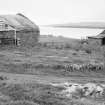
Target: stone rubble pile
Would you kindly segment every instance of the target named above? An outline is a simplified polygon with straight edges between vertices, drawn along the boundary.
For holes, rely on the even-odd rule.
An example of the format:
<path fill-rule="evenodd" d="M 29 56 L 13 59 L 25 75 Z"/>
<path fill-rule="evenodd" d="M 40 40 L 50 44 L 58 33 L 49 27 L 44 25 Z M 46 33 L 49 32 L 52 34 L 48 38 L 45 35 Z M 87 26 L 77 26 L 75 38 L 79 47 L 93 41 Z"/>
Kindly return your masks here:
<path fill-rule="evenodd" d="M 84 97 L 92 97 L 97 98 L 104 97 L 105 95 L 105 84 L 101 84 L 89 83 L 84 84 L 72 83 L 66 82 L 66 83 L 52 84 L 51 85 L 55 87 L 63 87 L 64 88 L 61 92 L 62 94 L 68 97 L 71 97 L 76 96 L 81 98 Z"/>

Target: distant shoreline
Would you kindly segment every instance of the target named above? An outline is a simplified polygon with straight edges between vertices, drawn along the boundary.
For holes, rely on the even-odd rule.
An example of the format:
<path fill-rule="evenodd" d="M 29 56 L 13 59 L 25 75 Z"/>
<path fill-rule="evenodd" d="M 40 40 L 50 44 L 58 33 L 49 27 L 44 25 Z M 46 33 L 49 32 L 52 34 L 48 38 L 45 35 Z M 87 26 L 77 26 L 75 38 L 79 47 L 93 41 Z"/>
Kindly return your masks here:
<path fill-rule="evenodd" d="M 105 22 L 81 22 L 77 23 L 69 23 L 59 24 L 55 24 L 43 25 L 41 26 L 48 27 L 61 28 L 83 28 L 96 29 L 105 29 Z"/>
<path fill-rule="evenodd" d="M 85 28 L 94 29 L 92 28 L 97 29 L 105 29 L 105 27 L 96 27 L 84 26 L 53 26 L 51 27 L 60 28 Z"/>

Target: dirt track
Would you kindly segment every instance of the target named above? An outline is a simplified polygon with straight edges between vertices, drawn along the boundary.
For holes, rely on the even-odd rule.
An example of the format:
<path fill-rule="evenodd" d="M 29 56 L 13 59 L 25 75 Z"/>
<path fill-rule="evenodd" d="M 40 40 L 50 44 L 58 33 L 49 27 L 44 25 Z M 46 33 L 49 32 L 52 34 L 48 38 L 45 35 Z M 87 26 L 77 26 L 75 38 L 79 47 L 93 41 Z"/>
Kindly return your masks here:
<path fill-rule="evenodd" d="M 90 82 L 105 83 L 102 81 L 105 81 L 105 78 L 95 78 L 81 77 L 65 77 L 67 78 L 52 76 L 43 76 L 37 75 L 23 74 L 18 74 L 8 73 L 0 72 L 0 76 L 2 76 L 7 77 L 7 81 L 6 79 L 5 82 L 17 84 L 18 82 L 19 84 L 23 83 L 21 84 L 26 83 L 35 83 L 33 82 L 37 83 L 35 82 L 39 83 L 48 84 L 53 82 L 54 83 L 65 82 L 69 81 L 70 82 L 76 82 L 83 83 Z"/>

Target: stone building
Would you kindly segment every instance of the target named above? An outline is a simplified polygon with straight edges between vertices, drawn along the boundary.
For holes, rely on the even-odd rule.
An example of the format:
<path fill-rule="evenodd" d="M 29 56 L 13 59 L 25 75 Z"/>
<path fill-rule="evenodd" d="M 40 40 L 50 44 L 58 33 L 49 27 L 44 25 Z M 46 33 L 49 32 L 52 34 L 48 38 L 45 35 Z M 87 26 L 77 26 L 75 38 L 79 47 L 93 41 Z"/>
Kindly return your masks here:
<path fill-rule="evenodd" d="M 100 46 L 105 45 L 105 30 L 96 36 L 89 36 L 88 39 L 89 44 L 96 46 L 99 45 Z"/>
<path fill-rule="evenodd" d="M 37 44 L 40 33 L 39 27 L 30 20 L 25 16 L 19 13 L 15 15 L 0 15 L 0 44 L 5 45 L 12 45 L 10 44 L 14 45 L 12 44 L 17 45 L 18 43 L 19 40 L 19 45 L 23 46 L 30 45 L 28 46 L 33 46 Z"/>

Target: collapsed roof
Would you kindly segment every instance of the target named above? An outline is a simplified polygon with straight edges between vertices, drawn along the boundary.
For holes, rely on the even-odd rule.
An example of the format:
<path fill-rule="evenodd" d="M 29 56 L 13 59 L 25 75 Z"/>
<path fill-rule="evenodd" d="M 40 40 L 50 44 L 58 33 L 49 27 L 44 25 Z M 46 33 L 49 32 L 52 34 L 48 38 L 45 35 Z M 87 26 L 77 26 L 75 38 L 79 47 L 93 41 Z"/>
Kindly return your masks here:
<path fill-rule="evenodd" d="M 37 25 L 32 22 L 32 21 L 22 14 L 20 13 L 19 13 L 15 15 L 0 15 L 0 21 L 2 21 L 14 28 L 18 31 L 23 30 L 34 30 L 39 31 L 39 29 Z"/>
<path fill-rule="evenodd" d="M 88 38 L 96 39 L 100 39 L 105 38 L 105 30 L 103 31 L 99 34 L 96 36 L 88 36 Z"/>

